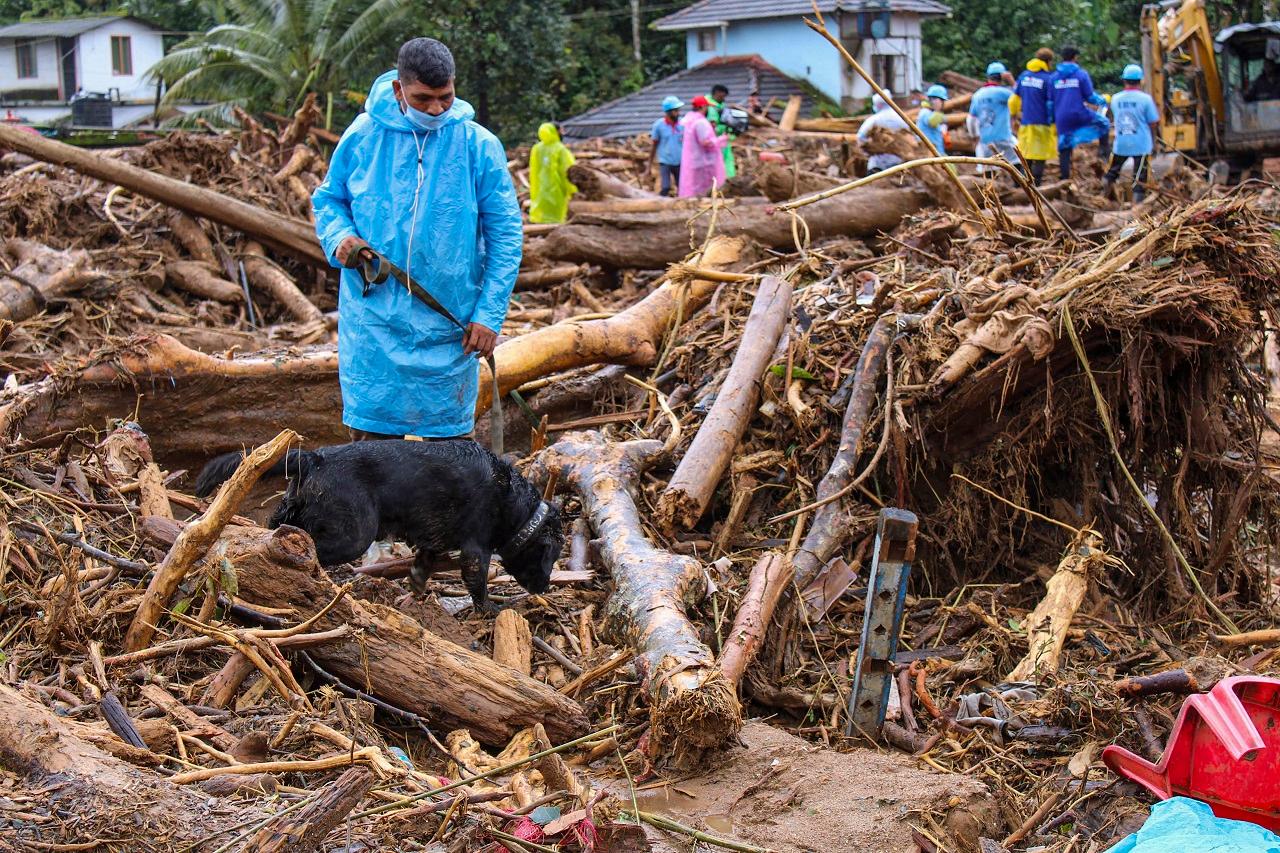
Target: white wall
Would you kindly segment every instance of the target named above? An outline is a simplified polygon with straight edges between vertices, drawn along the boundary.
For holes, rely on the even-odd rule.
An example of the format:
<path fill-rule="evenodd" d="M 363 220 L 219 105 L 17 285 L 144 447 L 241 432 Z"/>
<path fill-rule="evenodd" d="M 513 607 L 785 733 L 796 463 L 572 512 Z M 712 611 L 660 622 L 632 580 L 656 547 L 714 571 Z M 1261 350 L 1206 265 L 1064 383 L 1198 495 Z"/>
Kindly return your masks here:
<path fill-rule="evenodd" d="M 48 125 L 70 116 L 70 108 L 62 104 L 51 104 L 47 105 L 24 105 L 0 109 L 0 117 L 8 108 L 25 123 L 36 125 Z M 112 116 L 114 128 L 121 128 L 150 116 L 152 112 L 153 105 L 141 104 L 114 105 Z M 195 105 L 175 105 L 180 112 L 191 112 L 201 108 Z"/>
<path fill-rule="evenodd" d="M 895 57 L 895 80 L 892 84 L 893 94 L 900 98 L 922 87 L 921 27 L 919 17 L 914 15 L 895 14 L 891 20 L 889 37 L 875 40 L 867 39 L 863 41 L 857 57 L 860 64 L 870 72 L 873 66 L 873 55 L 891 55 Z M 842 94 L 845 100 L 861 101 L 873 95 L 870 86 L 846 64 L 843 72 L 844 80 Z"/>
<path fill-rule="evenodd" d="M 80 35 L 77 54 L 79 85 L 84 91 L 106 93 L 112 88 L 119 89 L 121 100 L 154 101 L 155 85 L 146 78 L 147 72 L 163 55 L 163 41 L 160 33 L 132 20 L 119 20 Z M 111 36 L 130 36 L 132 41 L 132 75 L 118 77 L 112 73 Z"/>
<path fill-rule="evenodd" d="M 11 39 L 0 40 L 0 91 L 7 91 L 37 89 L 57 89 L 59 85 L 59 62 L 56 39 L 43 39 L 35 42 L 36 54 L 37 76 L 33 78 L 19 78 L 17 73 L 16 42 Z"/>

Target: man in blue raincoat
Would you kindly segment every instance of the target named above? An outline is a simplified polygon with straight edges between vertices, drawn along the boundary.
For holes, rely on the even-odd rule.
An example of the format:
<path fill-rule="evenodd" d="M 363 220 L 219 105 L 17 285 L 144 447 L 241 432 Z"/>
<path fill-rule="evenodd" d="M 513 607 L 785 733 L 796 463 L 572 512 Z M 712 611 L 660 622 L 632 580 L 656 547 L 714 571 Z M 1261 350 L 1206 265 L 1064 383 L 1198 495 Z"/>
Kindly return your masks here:
<path fill-rule="evenodd" d="M 1106 143 L 1110 123 L 1102 113 L 1091 110 L 1088 105 L 1106 107 L 1106 100 L 1094 91 L 1090 75 L 1077 64 L 1078 49 L 1068 46 L 1061 49 L 1062 61 L 1058 64 L 1053 79 L 1053 93 L 1054 117 L 1058 135 L 1060 175 L 1063 180 L 1071 178 L 1072 154 L 1074 147 L 1096 140 Z"/>
<path fill-rule="evenodd" d="M 434 39 L 416 38 L 401 46 L 396 67 L 373 82 L 364 112 L 349 126 L 334 152 L 325 182 L 313 193 L 317 237 L 332 263 L 340 267 L 363 246 L 369 246 L 402 268 L 468 327 L 465 334 L 391 278 L 362 295 L 363 283 L 357 270 L 343 270 L 339 296 L 339 375 L 343 400 L 343 420 L 355 438 L 398 438 L 407 434 L 430 438 L 460 437 L 472 432 L 478 385 L 478 358 L 493 353 L 520 263 L 523 237 L 520 211 L 503 147 L 495 136 L 473 121 L 474 109 L 454 93 L 455 63 L 447 47 Z"/>

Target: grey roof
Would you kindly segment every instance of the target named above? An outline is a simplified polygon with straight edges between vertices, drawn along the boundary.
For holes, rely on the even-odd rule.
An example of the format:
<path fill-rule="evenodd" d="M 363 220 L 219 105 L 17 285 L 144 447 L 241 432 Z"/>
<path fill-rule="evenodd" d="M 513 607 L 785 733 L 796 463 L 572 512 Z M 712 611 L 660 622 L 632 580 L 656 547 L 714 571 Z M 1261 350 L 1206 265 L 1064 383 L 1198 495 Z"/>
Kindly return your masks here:
<path fill-rule="evenodd" d="M 124 19 L 134 20 L 148 26 L 153 26 L 148 22 L 131 16 L 117 15 L 115 16 L 103 16 L 27 21 L 0 27 L 0 39 L 54 37 L 72 37 Z"/>
<path fill-rule="evenodd" d="M 775 98 L 785 99 L 797 94 L 802 96 L 802 115 L 808 114 L 814 103 L 810 85 L 788 77 L 756 55 L 715 58 L 693 68 L 681 71 L 631 94 L 599 106 L 560 123 L 565 137 L 581 139 L 596 137 L 625 138 L 648 133 L 656 119 L 662 117 L 661 102 L 666 95 L 676 95 L 687 104 L 698 94 L 706 95 L 716 83 L 725 85 L 730 90 L 729 103 L 745 104 L 750 91 L 757 88 L 764 104 Z"/>
<path fill-rule="evenodd" d="M 813 0 L 700 0 L 692 5 L 655 21 L 651 26 L 660 30 L 680 30 L 717 25 L 724 22 L 776 17 L 813 16 Z M 926 17 L 944 17 L 951 13 L 950 7 L 936 0 L 818 0 L 819 11 L 825 14 L 841 11 L 851 12 L 888 10 L 898 12 L 917 14 Z"/>
<path fill-rule="evenodd" d="M 1223 45 L 1233 37 L 1242 33 L 1259 31 L 1280 34 L 1280 21 L 1269 21 L 1256 23 L 1242 23 L 1227 28 L 1219 32 L 1215 39 L 1217 49 L 1221 50 Z"/>

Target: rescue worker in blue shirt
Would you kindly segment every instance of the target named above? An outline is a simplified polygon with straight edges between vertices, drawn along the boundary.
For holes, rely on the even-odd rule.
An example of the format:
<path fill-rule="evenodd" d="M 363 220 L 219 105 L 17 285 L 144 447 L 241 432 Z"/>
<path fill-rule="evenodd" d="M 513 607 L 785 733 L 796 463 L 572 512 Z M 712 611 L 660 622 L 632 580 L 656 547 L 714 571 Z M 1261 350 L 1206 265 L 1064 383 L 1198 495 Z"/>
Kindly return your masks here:
<path fill-rule="evenodd" d="M 1134 161 L 1133 196 L 1135 203 L 1141 203 L 1145 198 L 1150 162 L 1159 116 L 1155 101 L 1141 89 L 1143 70 L 1138 64 L 1128 64 L 1123 71 L 1124 90 L 1111 98 L 1110 107 L 1114 117 L 1115 135 L 1109 166 L 1104 178 L 1105 191 L 1109 195 L 1126 162 L 1130 160 Z"/>
<path fill-rule="evenodd" d="M 1092 111 L 1085 105 L 1106 106 L 1106 100 L 1094 91 L 1090 75 L 1076 63 L 1079 53 L 1075 47 L 1067 46 L 1060 51 L 1062 60 L 1057 66 L 1054 76 L 1053 88 L 1054 116 L 1057 129 L 1060 175 L 1064 180 L 1071 178 L 1071 161 L 1074 147 L 1098 139 L 1102 149 L 1100 153 L 1105 157 L 1109 123 L 1104 113 Z"/>
<path fill-rule="evenodd" d="M 970 106 L 970 113 L 976 121 L 979 137 L 975 154 L 979 157 L 990 157 L 997 154 L 1013 164 L 1019 163 L 1012 129 L 1009 102 L 1013 95 L 1012 86 L 1015 82 L 1005 65 L 997 60 L 987 66 L 987 83 L 973 94 Z"/>
<path fill-rule="evenodd" d="M 944 105 L 948 95 L 947 89 L 939 84 L 934 84 L 928 88 L 925 93 L 927 101 L 921 108 L 917 118 L 916 125 L 929 140 L 940 155 L 945 153 L 945 142 L 944 131 L 946 127 Z"/>
<path fill-rule="evenodd" d="M 1011 109 L 1020 111 L 1020 124 L 1018 136 L 1019 149 L 1028 163 L 1033 180 L 1037 186 L 1041 184 L 1046 165 L 1056 149 L 1056 136 L 1054 132 L 1053 80 L 1054 76 L 1049 65 L 1053 60 L 1053 51 L 1047 47 L 1038 49 L 1035 57 L 1027 62 L 1026 69 L 1019 75 L 1015 89 L 1015 99 L 1011 103 Z"/>
<path fill-rule="evenodd" d="M 674 95 L 667 95 L 661 103 L 664 116 L 656 120 L 651 129 L 652 145 L 647 165 L 647 173 L 652 173 L 655 157 L 660 171 L 660 193 L 664 196 L 675 196 L 677 192 L 683 144 L 683 127 L 679 121 L 681 108 L 685 106 L 684 102 Z"/>
<path fill-rule="evenodd" d="M 396 67 L 373 82 L 364 112 L 345 131 L 332 156 L 326 181 L 313 193 L 316 232 L 332 264 L 341 268 L 363 247 L 369 246 L 403 269 L 466 326 L 465 334 L 391 278 L 363 293 L 363 279 L 354 268 L 342 271 L 339 295 L 339 371 L 344 421 L 355 440 L 413 435 L 428 438 L 462 437 L 472 432 L 478 387 L 478 357 L 493 353 L 521 261 L 523 235 L 520 210 L 503 146 L 494 135 L 473 121 L 474 111 L 454 90 L 455 62 L 447 47 L 434 39 L 416 38 L 401 46 Z"/>

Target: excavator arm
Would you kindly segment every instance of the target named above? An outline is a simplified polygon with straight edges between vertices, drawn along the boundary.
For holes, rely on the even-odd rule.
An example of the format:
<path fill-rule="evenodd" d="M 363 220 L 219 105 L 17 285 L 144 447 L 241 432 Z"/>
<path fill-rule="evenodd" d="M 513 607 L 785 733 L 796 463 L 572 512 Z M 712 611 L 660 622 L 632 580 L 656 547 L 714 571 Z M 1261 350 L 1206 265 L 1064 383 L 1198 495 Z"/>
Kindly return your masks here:
<path fill-rule="evenodd" d="M 1214 50 L 1214 40 L 1205 8 L 1205 0 L 1166 0 L 1143 7 L 1141 25 L 1144 68 L 1147 91 L 1160 107 L 1160 134 L 1166 145 L 1179 150 L 1194 151 L 1217 141 L 1218 131 L 1225 114 L 1222 84 Z M 1178 72 L 1191 83 L 1190 88 L 1172 86 L 1170 77 Z"/>

